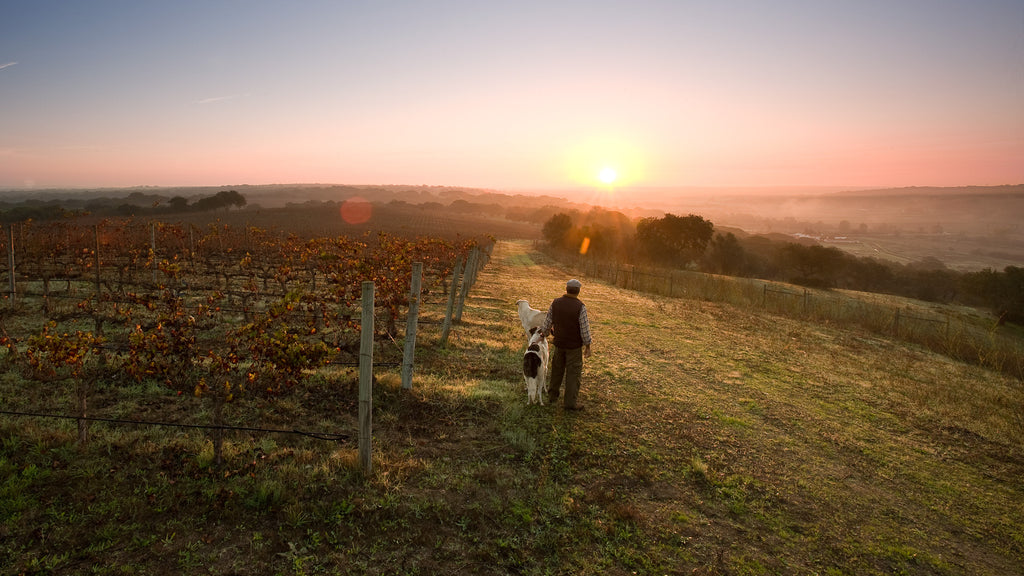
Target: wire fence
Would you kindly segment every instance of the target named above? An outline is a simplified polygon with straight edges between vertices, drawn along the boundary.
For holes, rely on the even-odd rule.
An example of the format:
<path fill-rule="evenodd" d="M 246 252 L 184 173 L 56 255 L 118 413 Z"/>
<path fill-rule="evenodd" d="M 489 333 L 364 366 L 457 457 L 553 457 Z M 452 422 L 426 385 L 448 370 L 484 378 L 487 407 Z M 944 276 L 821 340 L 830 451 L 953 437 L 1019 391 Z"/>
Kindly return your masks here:
<path fill-rule="evenodd" d="M 587 257 L 569 257 L 553 253 L 551 255 L 573 266 L 584 275 L 627 289 L 673 297 L 726 303 L 734 306 L 817 322 L 857 327 L 922 346 L 955 359 L 978 365 L 1024 380 L 1024 344 L 1019 337 L 997 322 L 979 314 L 881 295 L 834 290 L 813 289 L 764 280 L 717 275 L 685 270 L 674 270 L 598 261 Z"/>
<path fill-rule="evenodd" d="M 250 427 L 230 425 L 197 424 L 130 419 L 96 417 L 92 416 L 75 416 L 26 411 L 6 410 L 0 410 L 0 415 L 63 420 L 69 420 L 130 425 L 166 427 L 185 429 L 191 429 L 248 432 L 290 434 L 324 440 L 340 442 L 349 440 L 351 436 L 347 434 L 343 434 L 307 431 L 296 429 L 281 429 L 261 427 Z"/>

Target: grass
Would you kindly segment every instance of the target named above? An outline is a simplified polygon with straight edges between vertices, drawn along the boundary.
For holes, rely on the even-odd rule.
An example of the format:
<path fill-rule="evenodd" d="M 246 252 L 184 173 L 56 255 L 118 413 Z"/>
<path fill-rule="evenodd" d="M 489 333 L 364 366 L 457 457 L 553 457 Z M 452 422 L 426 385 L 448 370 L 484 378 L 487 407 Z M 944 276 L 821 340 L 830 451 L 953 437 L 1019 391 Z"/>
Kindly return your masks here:
<path fill-rule="evenodd" d="M 766 312 L 822 324 L 835 324 L 848 329 L 854 327 L 922 346 L 946 355 L 1004 373 L 1024 380 L 1024 335 L 1019 327 L 1010 324 L 1000 325 L 995 318 L 972 307 L 924 302 L 905 297 L 848 290 L 808 289 L 778 282 L 677 270 L 671 270 L 601 262 L 563 253 L 557 256 L 584 270 L 588 276 L 642 292 L 724 303 L 756 313 Z"/>
<path fill-rule="evenodd" d="M 582 278 L 595 336 L 594 355 L 586 363 L 579 415 L 554 406 L 529 406 L 518 369 L 524 341 L 514 307 L 520 297 L 542 309 L 577 272 L 562 268 L 524 243 L 501 242 L 479 280 L 445 349 L 434 347 L 429 332 L 420 336 L 414 389 L 402 391 L 397 374 L 379 373 L 374 400 L 374 473 L 363 478 L 354 445 L 286 435 L 228 437 L 223 467 L 214 466 L 208 437 L 199 432 L 93 425 L 91 444 L 77 446 L 75 423 L 0 417 L 0 565 L 13 574 L 437 574 L 1011 574 L 1024 564 L 1024 453 L 1024 392 L 1019 381 L 880 336 L 704 302 L 639 294 Z M 233 411 L 228 418 L 278 427 L 355 433 L 356 387 L 350 371 L 322 370 L 284 399 Z M 199 408 L 155 388 L 107 385 L 93 399 L 94 412 L 202 419 Z M 5 409 L 71 406 L 65 391 L 27 388 L 9 373 L 0 380 L 0 403 Z"/>

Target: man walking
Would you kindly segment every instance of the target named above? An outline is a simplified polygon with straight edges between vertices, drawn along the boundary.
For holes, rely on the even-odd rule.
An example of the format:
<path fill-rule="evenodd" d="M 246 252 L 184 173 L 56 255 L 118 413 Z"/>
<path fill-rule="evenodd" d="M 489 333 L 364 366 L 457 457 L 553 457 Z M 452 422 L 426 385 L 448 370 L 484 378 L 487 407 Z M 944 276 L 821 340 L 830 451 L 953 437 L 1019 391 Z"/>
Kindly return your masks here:
<path fill-rule="evenodd" d="M 551 375 L 548 388 L 548 399 L 550 404 L 556 403 L 559 397 L 563 379 L 565 384 L 565 397 L 563 403 L 566 410 L 583 410 L 582 406 L 577 403 L 584 357 L 589 357 L 591 353 L 591 335 L 586 306 L 578 297 L 582 286 L 579 280 L 571 279 L 566 283 L 566 294 L 554 300 L 548 310 L 544 324 L 541 328 L 545 336 L 553 333 L 554 350 L 551 356 Z"/>

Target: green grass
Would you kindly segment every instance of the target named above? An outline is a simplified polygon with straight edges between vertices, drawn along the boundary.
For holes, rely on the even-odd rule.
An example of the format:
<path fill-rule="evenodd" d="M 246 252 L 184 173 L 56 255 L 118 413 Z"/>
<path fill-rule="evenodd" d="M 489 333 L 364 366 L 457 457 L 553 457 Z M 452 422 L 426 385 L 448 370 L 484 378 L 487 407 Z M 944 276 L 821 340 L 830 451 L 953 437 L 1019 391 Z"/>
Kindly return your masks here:
<path fill-rule="evenodd" d="M 559 258 L 573 262 L 593 277 L 641 292 L 725 303 L 756 314 L 770 313 L 816 323 L 842 326 L 848 330 L 868 331 L 927 348 L 950 357 L 1000 372 L 1024 380 L 1024 341 L 1021 327 L 1009 324 L 999 325 L 991 314 L 968 306 L 930 303 L 892 295 L 833 289 L 809 289 L 773 281 L 707 274 L 700 272 L 639 267 L 618 263 L 605 263 L 572 255 L 558 254 Z"/>
<path fill-rule="evenodd" d="M 556 406 L 528 406 L 519 367 L 524 341 L 514 304 L 521 297 L 542 309 L 578 271 L 564 269 L 523 243 L 502 242 L 482 274 L 445 349 L 437 349 L 429 331 L 420 336 L 414 389 L 402 391 L 397 374 L 381 373 L 375 389 L 373 474 L 362 476 L 355 447 L 356 389 L 351 370 L 324 370 L 282 399 L 232 408 L 228 419 L 267 426 L 353 433 L 352 442 L 335 443 L 288 435 L 233 435 L 225 441 L 225 465 L 214 466 L 210 441 L 202 432 L 92 424 L 90 444 L 79 447 L 75 422 L 0 417 L 0 566 L 15 574 L 694 574 L 1011 574 L 1024 564 L 1024 455 L 1021 451 L 1024 392 L 1019 381 L 873 334 L 736 309 L 725 305 L 636 294 L 583 277 L 583 296 L 594 323 L 594 355 L 586 362 L 581 399 L 587 411 L 572 414 Z M 153 387 L 106 385 L 90 401 L 96 415 L 204 421 L 201 405 Z M 28 386 L 11 373 L 0 379 L 0 406 L 60 411 L 71 405 L 67 390 Z"/>

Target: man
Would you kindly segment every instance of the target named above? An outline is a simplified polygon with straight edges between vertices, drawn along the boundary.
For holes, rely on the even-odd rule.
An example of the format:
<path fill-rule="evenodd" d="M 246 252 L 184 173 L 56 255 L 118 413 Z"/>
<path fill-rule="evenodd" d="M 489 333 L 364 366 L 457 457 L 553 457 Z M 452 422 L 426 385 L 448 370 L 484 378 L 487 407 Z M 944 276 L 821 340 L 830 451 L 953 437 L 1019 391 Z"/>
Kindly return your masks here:
<path fill-rule="evenodd" d="M 564 408 L 568 410 L 582 410 L 582 406 L 577 403 L 584 357 L 590 358 L 591 350 L 591 336 L 586 306 L 578 298 L 582 286 L 579 280 L 571 279 L 566 283 L 566 294 L 554 300 L 547 312 L 545 321 L 541 328 L 545 337 L 553 333 L 554 350 L 551 356 L 551 375 L 548 388 L 548 399 L 550 404 L 555 404 L 559 397 L 563 379 L 565 384 Z"/>

